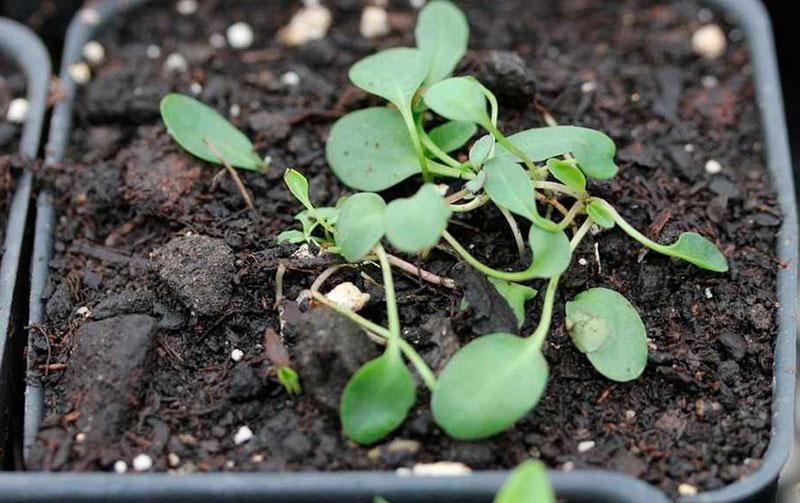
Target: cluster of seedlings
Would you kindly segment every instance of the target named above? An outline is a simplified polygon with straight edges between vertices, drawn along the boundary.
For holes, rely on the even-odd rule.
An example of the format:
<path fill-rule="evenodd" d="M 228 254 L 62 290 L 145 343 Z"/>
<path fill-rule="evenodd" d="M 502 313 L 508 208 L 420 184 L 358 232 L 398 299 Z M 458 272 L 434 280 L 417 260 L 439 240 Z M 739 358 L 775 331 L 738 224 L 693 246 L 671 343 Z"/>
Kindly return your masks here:
<path fill-rule="evenodd" d="M 531 411 L 545 391 L 549 365 L 541 352 L 550 328 L 559 280 L 570 265 L 575 250 L 593 226 L 620 229 L 646 248 L 718 273 L 728 271 L 726 258 L 713 243 L 695 232 L 683 233 L 673 245 L 657 244 L 631 226 L 609 202 L 590 193 L 590 180 L 609 180 L 617 174 L 615 142 L 598 130 L 556 124 L 509 134 L 500 131 L 498 102 L 492 92 L 471 76 L 450 77 L 467 50 L 469 28 L 465 15 L 449 1 L 435 0 L 421 11 L 416 29 L 417 48 L 392 48 L 362 59 L 351 68 L 349 77 L 356 86 L 387 101 L 387 105 L 354 111 L 334 123 L 326 147 L 327 162 L 341 182 L 359 192 L 338 201 L 336 207 L 315 207 L 308 196 L 308 182 L 299 171 L 287 170 L 283 179 L 305 210 L 296 216 L 302 228 L 284 231 L 278 240 L 306 244 L 343 257 L 349 264 L 377 260 L 382 270 L 388 326 L 381 326 L 313 291 L 313 299 L 335 310 L 386 342 L 383 355 L 365 364 L 352 376 L 341 397 L 340 416 L 345 436 L 360 444 L 377 442 L 401 425 L 417 399 L 417 385 L 408 365 L 414 368 L 431 395 L 434 420 L 448 435 L 461 440 L 475 440 L 501 433 Z M 540 320 L 530 336 L 499 332 L 478 337 L 455 353 L 438 377 L 402 335 L 392 275 L 393 257 L 384 249 L 423 257 L 443 240 L 465 261 L 489 279 L 523 322 L 525 302 L 538 294 L 524 283 L 543 279 L 544 289 Z M 573 342 L 600 374 L 621 383 L 639 378 L 646 365 L 648 348 L 645 326 L 633 305 L 619 293 L 606 288 L 590 288 L 566 303 L 566 326 Z M 224 165 L 235 175 L 234 167 L 260 172 L 265 166 L 248 139 L 212 109 L 184 95 L 168 95 L 162 102 L 162 116 L 171 135 L 187 150 L 204 160 Z M 529 268 L 513 272 L 497 270 L 478 260 L 446 230 L 453 214 L 475 211 L 491 203 L 506 217 L 520 250 L 531 256 Z M 413 178 L 423 180 L 414 196 L 387 201 L 378 193 Z M 527 244 L 514 217 L 529 220 Z M 246 189 L 238 183 L 249 204 Z"/>

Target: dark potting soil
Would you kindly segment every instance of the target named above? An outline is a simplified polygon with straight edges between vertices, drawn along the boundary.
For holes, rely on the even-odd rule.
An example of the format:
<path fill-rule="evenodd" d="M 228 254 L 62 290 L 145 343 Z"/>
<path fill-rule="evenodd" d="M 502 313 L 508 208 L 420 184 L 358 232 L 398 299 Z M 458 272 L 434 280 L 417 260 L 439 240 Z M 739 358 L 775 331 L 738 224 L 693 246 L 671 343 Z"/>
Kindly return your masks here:
<path fill-rule="evenodd" d="M 19 137 L 21 130 L 21 126 L 7 120 L 8 107 L 13 99 L 25 96 L 25 79 L 12 62 L 0 56 L 0 258 L 2 258 L 5 244 L 5 236 L 9 207 L 13 196 L 15 184 L 15 171 L 21 167 L 22 161 L 17 154 Z"/>
<path fill-rule="evenodd" d="M 692 1 L 663 4 L 646 0 L 534 2 L 518 0 L 460 2 L 472 23 L 471 50 L 460 71 L 475 74 L 501 97 L 503 129 L 510 132 L 543 125 L 540 103 L 560 122 L 603 129 L 619 144 L 620 176 L 591 190 L 613 202 L 634 225 L 663 242 L 672 242 L 681 231 L 696 230 L 720 244 L 731 263 L 730 274 L 712 274 L 644 250 L 617 229 L 591 237 L 579 249 L 559 291 L 554 323 L 544 351 L 552 371 L 546 394 L 535 410 L 508 432 L 486 441 L 466 443 L 451 440 L 433 424 L 425 390 L 404 425 L 378 446 L 357 447 L 341 435 L 336 406 L 341 387 L 356 368 L 379 351 L 358 329 L 329 311 L 293 302 L 335 258 L 299 255 L 295 247 L 276 245 L 276 233 L 294 225 L 293 215 L 301 209 L 281 183 L 282 170 L 293 166 L 309 177 L 313 202 L 325 206 L 348 192 L 326 166 L 323 148 L 330 126 L 340 114 L 378 102 L 348 85 L 348 66 L 377 48 L 412 44 L 415 15 L 405 4 L 390 6 L 392 34 L 372 42 L 358 35 L 360 1 L 330 0 L 334 21 L 328 37 L 291 50 L 279 47 L 274 34 L 293 14 L 288 1 L 269 7 L 254 1 L 202 2 L 198 14 L 183 17 L 167 6 L 155 6 L 117 20 L 100 38 L 109 56 L 79 96 L 70 153 L 62 165 L 43 173 L 43 181 L 57 192 L 60 211 L 46 304 L 47 322 L 33 330 L 36 364 L 46 384 L 46 415 L 30 465 L 41 470 L 105 470 L 145 452 L 159 471 L 391 469 L 442 460 L 463 462 L 473 469 L 509 467 L 532 455 L 559 469 L 598 467 L 629 473 L 675 494 L 683 482 L 704 490 L 726 485 L 756 470 L 769 441 L 776 271 L 781 267 L 772 252 L 781 215 L 764 166 L 758 116 L 743 33 Z M 513 319 L 487 283 L 442 246 L 422 265 L 431 272 L 455 278 L 460 288 L 452 292 L 395 272 L 404 335 L 437 370 L 459 346 L 481 333 L 513 329 Z M 563 303 L 586 287 L 606 286 L 622 292 L 639 309 L 651 340 L 648 368 L 638 381 L 622 385 L 601 378 L 572 346 L 563 325 Z M 178 149 L 159 122 L 158 101 L 171 90 L 189 93 L 200 84 L 199 98 L 220 110 L 251 136 L 273 165 L 268 175 L 241 173 L 258 210 L 248 213 L 230 178 Z M 456 219 L 450 229 L 485 262 L 510 270 L 524 267 L 500 213 L 488 208 Z M 281 389 L 264 354 L 263 333 L 269 327 L 283 334 L 305 391 L 293 400 Z M 336 273 L 322 290 L 349 280 L 373 296 L 362 314 L 385 323 L 378 268 L 369 265 Z M 691 34 L 711 17 L 723 26 L 730 40 L 727 52 L 716 60 L 702 60 L 690 49 Z M 253 24 L 256 42 L 247 52 L 211 48 L 208 37 L 241 19 Z M 275 273 L 280 261 L 287 264 L 281 317 L 275 307 Z M 176 51 L 188 60 L 187 72 L 165 72 L 165 60 Z M 531 332 L 541 298 L 528 303 L 524 333 Z M 710 158 L 722 164 L 721 173 L 710 175 L 703 169 Z M 237 445 L 235 437 L 246 425 L 253 438 Z M 412 192 L 414 181 L 392 191 L 389 198 Z M 231 359 L 233 349 L 244 351 L 241 362 Z M 458 309 L 465 295 L 472 308 Z"/>

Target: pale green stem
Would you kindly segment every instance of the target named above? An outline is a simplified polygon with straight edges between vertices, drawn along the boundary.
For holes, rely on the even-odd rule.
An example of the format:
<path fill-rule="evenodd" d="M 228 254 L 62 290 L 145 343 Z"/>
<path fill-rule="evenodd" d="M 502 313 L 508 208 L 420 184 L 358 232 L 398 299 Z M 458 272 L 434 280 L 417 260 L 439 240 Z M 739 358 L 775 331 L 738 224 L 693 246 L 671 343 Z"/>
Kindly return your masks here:
<path fill-rule="evenodd" d="M 667 246 L 652 241 L 628 223 L 616 210 L 610 203 L 600 198 L 593 198 L 593 201 L 600 203 L 612 216 L 612 217 L 620 228 L 630 236 L 644 246 L 660 253 L 670 256 L 674 256 L 674 252 Z"/>
<path fill-rule="evenodd" d="M 533 264 L 527 269 L 523 271 L 511 272 L 500 271 L 487 266 L 474 257 L 448 232 L 444 231 L 442 235 L 443 237 L 461 257 L 465 261 L 477 270 L 488 276 L 508 281 L 517 282 L 527 281 L 535 278 Z"/>
<path fill-rule="evenodd" d="M 416 123 L 416 128 L 423 145 L 426 148 L 436 157 L 446 164 L 452 167 L 457 168 L 461 167 L 461 163 L 448 154 L 437 145 L 433 141 L 425 131 L 422 124 L 421 115 Z"/>
<path fill-rule="evenodd" d="M 428 163 L 429 172 L 436 175 L 451 178 L 467 180 L 472 180 L 477 176 L 470 168 L 462 169 L 465 165 L 461 164 L 462 168 L 457 168 L 440 164 L 434 161 L 429 160 Z"/>
<path fill-rule="evenodd" d="M 425 183 L 429 183 L 433 181 L 428 165 L 428 161 L 417 131 L 414 119 L 409 105 L 408 109 L 401 109 L 400 111 L 409 133 L 419 162 Z"/>
<path fill-rule="evenodd" d="M 498 206 L 498 208 L 508 223 L 517 246 L 519 255 L 522 256 L 525 250 L 525 245 L 524 240 L 521 233 L 516 221 L 511 213 L 506 209 L 502 207 Z"/>
<path fill-rule="evenodd" d="M 589 231 L 594 223 L 591 218 L 587 218 L 578 230 L 573 237 L 570 242 L 570 248 L 573 252 L 578 246 L 582 240 Z"/>
<path fill-rule="evenodd" d="M 543 304 L 541 318 L 537 327 L 530 338 L 532 349 L 539 351 L 542 347 L 546 336 L 549 331 L 552 320 L 553 310 L 556 290 L 559 282 L 560 276 L 556 276 L 551 278 L 548 284 Z"/>
<path fill-rule="evenodd" d="M 375 246 L 374 250 L 379 260 L 381 267 L 383 279 L 388 322 L 388 329 L 393 339 L 400 339 L 400 328 L 399 315 L 396 301 L 396 297 L 390 263 L 387 254 L 380 243 Z"/>
<path fill-rule="evenodd" d="M 490 122 L 481 125 L 495 137 L 496 141 L 511 153 L 519 158 L 527 167 L 532 175 L 536 175 L 537 169 L 532 160 L 521 150 L 511 143 L 495 125 Z"/>
<path fill-rule="evenodd" d="M 482 195 L 477 197 L 473 200 L 468 203 L 457 205 L 449 205 L 451 211 L 456 212 L 468 212 L 483 206 L 490 200 L 488 196 Z"/>
<path fill-rule="evenodd" d="M 555 182 L 541 181 L 534 180 L 533 182 L 534 188 L 536 188 L 565 194 L 573 197 L 577 199 L 580 195 L 578 192 L 570 188 L 565 185 Z"/>
<path fill-rule="evenodd" d="M 580 202 L 576 202 L 570 209 L 560 222 L 557 224 L 560 230 L 564 230 L 570 225 L 571 225 L 576 217 L 583 208 L 583 204 Z"/>

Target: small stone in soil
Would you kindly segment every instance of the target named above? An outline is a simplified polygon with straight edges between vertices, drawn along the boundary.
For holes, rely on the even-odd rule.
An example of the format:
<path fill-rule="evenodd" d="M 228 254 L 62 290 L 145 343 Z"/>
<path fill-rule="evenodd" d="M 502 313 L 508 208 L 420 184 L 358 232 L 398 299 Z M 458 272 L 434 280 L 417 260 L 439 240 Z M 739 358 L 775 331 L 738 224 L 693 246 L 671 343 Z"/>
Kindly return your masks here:
<path fill-rule="evenodd" d="M 135 471 L 140 472 L 146 471 L 151 469 L 153 465 L 153 460 L 149 455 L 145 454 L 140 454 L 133 458 L 132 464 Z"/>
<path fill-rule="evenodd" d="M 713 59 L 717 58 L 723 54 L 727 47 L 727 42 L 725 34 L 721 28 L 715 24 L 708 24 L 696 30 L 692 36 L 692 47 L 697 54 L 707 59 Z"/>
<path fill-rule="evenodd" d="M 596 444 L 595 441 L 589 440 L 585 441 L 581 441 L 577 446 L 577 449 L 579 453 L 583 453 L 587 452 L 595 447 Z"/>
<path fill-rule="evenodd" d="M 309 5 L 296 13 L 287 26 L 281 29 L 278 35 L 279 40 L 285 45 L 290 46 L 295 46 L 304 44 L 309 41 L 323 38 L 326 36 L 332 21 L 332 17 L 330 12 L 326 7 L 319 5 Z"/>
<path fill-rule="evenodd" d="M 496 94 L 499 101 L 512 105 L 529 103 L 536 92 L 536 79 L 531 69 L 516 52 L 494 50 L 489 52 L 483 63 L 483 67 L 478 75 L 479 80 Z"/>
<path fill-rule="evenodd" d="M 188 63 L 185 57 L 179 53 L 174 52 L 168 55 L 165 61 L 164 66 L 165 71 L 169 73 L 182 73 L 188 71 Z"/>
<path fill-rule="evenodd" d="M 124 314 L 147 314 L 152 311 L 155 298 L 154 294 L 148 290 L 132 291 L 134 290 L 127 290 L 103 299 L 97 306 L 92 314 L 92 318 L 96 320 L 100 320 Z"/>
<path fill-rule="evenodd" d="M 366 6 L 362 12 L 359 29 L 362 36 L 366 38 L 373 38 L 383 36 L 389 33 L 390 29 L 387 12 L 384 8 L 376 6 Z"/>
<path fill-rule="evenodd" d="M 160 278 L 186 307 L 201 316 L 214 316 L 222 313 L 230 301 L 232 290 L 232 283 L 235 272 L 233 252 L 224 240 L 198 235 L 175 238 L 152 254 L 151 261 L 152 266 Z"/>
<path fill-rule="evenodd" d="M 113 468 L 114 472 L 121 474 L 127 472 L 128 468 L 128 466 L 126 462 L 122 460 L 119 460 L 114 463 Z"/>
<path fill-rule="evenodd" d="M 238 362 L 242 360 L 244 356 L 244 352 L 239 349 L 236 349 L 232 350 L 230 355 L 231 359 L 235 362 Z"/>
<path fill-rule="evenodd" d="M 88 65 L 84 62 L 80 62 L 69 65 L 67 70 L 70 77 L 75 83 L 79 85 L 83 85 L 87 83 L 91 80 L 91 71 Z"/>
<path fill-rule="evenodd" d="M 343 282 L 335 287 L 326 294 L 326 298 L 335 304 L 354 312 L 360 311 L 370 299 L 370 294 L 361 292 L 352 282 Z"/>
<path fill-rule="evenodd" d="M 90 65 L 98 65 L 104 61 L 105 57 L 105 50 L 102 44 L 97 41 L 92 40 L 85 44 L 82 50 L 82 55 Z"/>
<path fill-rule="evenodd" d="M 237 22 L 228 27 L 226 32 L 228 44 L 235 49 L 245 49 L 250 47 L 253 43 L 254 39 L 254 35 L 252 27 L 248 23 L 242 22 Z"/>
<path fill-rule="evenodd" d="M 239 428 L 234 436 L 234 442 L 236 445 L 240 445 L 249 441 L 253 437 L 253 433 L 251 429 L 247 426 L 243 426 Z"/>
<path fill-rule="evenodd" d="M 711 174 L 716 174 L 722 172 L 722 166 L 720 162 L 714 159 L 709 159 L 705 165 L 705 169 L 706 173 Z"/>

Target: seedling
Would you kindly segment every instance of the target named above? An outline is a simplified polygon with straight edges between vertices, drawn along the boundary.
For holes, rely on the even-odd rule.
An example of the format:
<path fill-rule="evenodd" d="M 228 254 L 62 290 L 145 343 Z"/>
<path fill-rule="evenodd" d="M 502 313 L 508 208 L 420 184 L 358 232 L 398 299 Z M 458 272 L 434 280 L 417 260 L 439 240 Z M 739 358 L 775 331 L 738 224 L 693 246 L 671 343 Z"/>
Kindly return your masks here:
<path fill-rule="evenodd" d="M 284 345 L 279 335 L 271 328 L 266 328 L 264 335 L 264 347 L 267 357 L 276 369 L 276 375 L 279 382 L 290 395 L 298 395 L 302 392 L 302 388 L 299 382 L 299 376 L 291 367 L 291 362 L 288 351 Z"/>
<path fill-rule="evenodd" d="M 362 191 L 342 201 L 327 215 L 312 207 L 298 172 L 287 172 L 287 185 L 306 208 L 302 231 L 281 237 L 313 243 L 352 262 L 379 259 L 383 271 L 389 329 L 383 328 L 315 293 L 315 297 L 388 342 L 384 354 L 358 371 L 347 386 L 342 397 L 341 414 L 345 435 L 359 443 L 374 443 L 400 425 L 415 400 L 415 384 L 401 356 L 407 357 L 432 392 L 433 419 L 453 438 L 473 440 L 501 433 L 531 411 L 545 391 L 549 370 L 542 349 L 551 324 L 559 279 L 570 266 L 572 255 L 592 227 L 619 228 L 646 248 L 714 272 L 727 272 L 727 259 L 712 242 L 697 233 L 686 232 L 672 245 L 657 244 L 632 227 L 609 202 L 591 194 L 593 180 L 609 180 L 617 174 L 615 143 L 602 132 L 582 127 L 553 125 L 507 135 L 498 128 L 499 106 L 492 92 L 471 76 L 448 77 L 464 54 L 468 30 L 463 14 L 445 0 L 435 0 L 422 9 L 416 32 L 418 48 L 389 49 L 356 63 L 349 74 L 354 84 L 388 101 L 390 106 L 366 108 L 344 116 L 333 125 L 326 147 L 327 160 L 337 177 L 351 188 Z M 537 295 L 535 290 L 519 283 L 546 279 L 540 319 L 530 336 L 502 333 L 483 335 L 460 349 L 437 378 L 401 336 L 390 267 L 383 241 L 399 252 L 424 255 L 443 240 L 467 263 L 490 278 L 509 303 L 522 326 L 525 302 Z M 602 376 L 623 383 L 640 377 L 647 362 L 646 330 L 634 306 L 619 293 L 605 288 L 591 288 L 566 303 L 566 326 L 575 345 Z M 494 269 L 475 258 L 446 228 L 453 213 L 473 212 L 490 203 L 506 215 L 519 247 L 529 249 L 530 265 L 524 270 L 511 272 Z M 387 202 L 375 192 L 389 188 L 420 174 L 423 182 L 414 196 Z M 441 187 L 431 183 L 436 179 L 466 182 L 463 188 L 445 197 Z M 526 245 L 513 216 L 530 221 Z M 467 155 L 455 155 L 473 140 Z M 473 141 L 478 127 L 488 133 Z"/>

